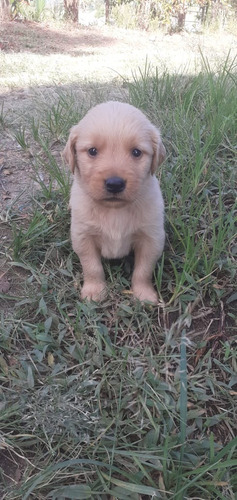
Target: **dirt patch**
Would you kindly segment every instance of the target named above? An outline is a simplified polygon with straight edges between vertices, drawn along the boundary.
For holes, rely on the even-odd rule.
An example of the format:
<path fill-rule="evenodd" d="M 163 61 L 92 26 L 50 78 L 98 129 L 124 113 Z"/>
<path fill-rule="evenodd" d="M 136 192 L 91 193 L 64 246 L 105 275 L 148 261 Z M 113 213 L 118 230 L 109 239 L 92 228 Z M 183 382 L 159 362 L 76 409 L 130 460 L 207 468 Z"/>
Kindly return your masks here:
<path fill-rule="evenodd" d="M 85 28 L 72 25 L 57 25 L 29 22 L 9 22 L 2 25 L 0 29 L 1 43 L 1 50 L 5 52 L 32 52 L 38 54 L 70 54 L 74 56 L 82 55 L 85 52 L 93 52 L 93 48 L 98 47 L 111 46 L 116 42 L 116 38 L 105 32 L 101 32 L 95 28 Z"/>
<path fill-rule="evenodd" d="M 28 154 L 24 154 L 16 140 L 6 134 L 2 138 L 2 143 L 3 147 L 0 152 L 0 182 L 2 194 L 0 201 L 0 209 L 5 209 L 10 206 L 14 199 L 17 204 L 18 209 L 22 210 L 25 202 L 26 193 L 29 189 L 29 183 L 31 183 L 31 176 L 33 173 L 30 164 L 30 159 Z M 21 192 L 22 194 L 18 200 L 16 199 Z"/>
<path fill-rule="evenodd" d="M 0 468 L 2 469 L 1 473 L 3 484 L 11 486 L 20 483 L 26 464 L 25 460 L 19 456 L 6 449 L 2 449 L 0 452 Z M 3 493 L 0 485 L 0 494 Z"/>

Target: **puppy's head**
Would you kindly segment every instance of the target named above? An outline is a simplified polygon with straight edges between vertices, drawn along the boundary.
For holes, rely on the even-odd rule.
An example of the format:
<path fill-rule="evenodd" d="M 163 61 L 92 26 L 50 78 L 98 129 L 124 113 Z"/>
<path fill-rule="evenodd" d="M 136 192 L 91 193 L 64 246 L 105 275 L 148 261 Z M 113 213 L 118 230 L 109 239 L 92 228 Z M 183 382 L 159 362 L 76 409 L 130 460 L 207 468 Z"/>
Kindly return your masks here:
<path fill-rule="evenodd" d="M 64 158 L 69 165 L 73 173 L 77 174 L 78 180 L 88 194 L 94 201 L 109 205 L 118 206 L 125 203 L 134 201 L 139 195 L 144 184 L 149 176 L 154 174 L 156 169 L 165 159 L 166 152 L 161 140 L 159 131 L 146 117 L 141 111 L 128 104 L 113 101 L 100 104 L 90 110 L 78 124 L 72 128 L 63 153 Z"/>

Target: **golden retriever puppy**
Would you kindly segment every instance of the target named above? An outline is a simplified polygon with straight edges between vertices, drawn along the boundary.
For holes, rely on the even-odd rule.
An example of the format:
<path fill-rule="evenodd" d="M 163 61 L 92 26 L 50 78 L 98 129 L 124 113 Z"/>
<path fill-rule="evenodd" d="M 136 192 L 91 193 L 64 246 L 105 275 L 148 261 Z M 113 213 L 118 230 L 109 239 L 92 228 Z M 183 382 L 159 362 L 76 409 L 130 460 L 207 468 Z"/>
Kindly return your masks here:
<path fill-rule="evenodd" d="M 79 123 L 71 129 L 68 141 L 62 154 L 74 174 L 74 181 L 72 186 L 70 202 L 71 212 L 71 233 L 72 245 L 80 260 L 83 269 L 84 281 L 80 296 L 97 302 L 106 296 L 106 286 L 101 257 L 112 259 L 126 256 L 133 249 L 135 260 L 132 278 L 132 294 L 141 301 L 157 302 L 158 296 L 152 285 L 152 276 L 154 265 L 162 253 L 165 239 L 164 224 L 164 204 L 158 181 L 154 174 L 156 169 L 165 158 L 165 149 L 162 143 L 159 131 L 146 117 L 142 112 L 129 104 L 113 101 L 100 104 L 91 109 Z"/>

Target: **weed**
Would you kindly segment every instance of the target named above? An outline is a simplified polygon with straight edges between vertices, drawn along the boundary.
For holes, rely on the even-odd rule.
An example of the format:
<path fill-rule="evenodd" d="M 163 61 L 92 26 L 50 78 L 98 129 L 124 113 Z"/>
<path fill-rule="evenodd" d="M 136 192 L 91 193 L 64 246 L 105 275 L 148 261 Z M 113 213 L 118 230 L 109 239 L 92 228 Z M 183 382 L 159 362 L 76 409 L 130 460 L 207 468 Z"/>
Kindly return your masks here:
<path fill-rule="evenodd" d="M 62 92 L 58 92 L 57 98 L 50 108 L 46 105 L 45 113 L 45 117 L 42 123 L 42 125 L 46 131 L 46 133 L 51 135 L 54 139 L 59 140 L 65 137 L 70 127 L 79 121 L 80 117 L 83 112 L 81 108 L 76 105 L 75 100 L 72 94 L 65 94 Z"/>
<path fill-rule="evenodd" d="M 40 139 L 39 122 L 37 121 L 36 120 L 34 116 L 31 121 L 31 128 L 33 137 L 36 142 L 38 142 Z"/>
<path fill-rule="evenodd" d="M 23 150 L 25 150 L 29 149 L 29 148 L 26 137 L 26 131 L 25 126 L 20 126 L 18 130 L 14 133 L 14 136 L 17 142 Z"/>
<path fill-rule="evenodd" d="M 47 199 L 51 199 L 53 190 L 56 184 L 59 188 L 61 193 L 67 202 L 69 198 L 70 184 L 70 173 L 59 165 L 57 160 L 50 150 L 50 146 L 41 139 L 38 139 L 42 149 L 43 155 L 37 157 L 35 163 L 35 178 L 41 187 L 43 194 L 49 198 Z M 39 172 L 43 170 L 47 173 L 47 179 L 46 182 Z"/>
<path fill-rule="evenodd" d="M 7 127 L 7 112 L 4 111 L 4 101 L 1 106 L 0 119 L 0 124 L 3 129 L 6 129 Z"/>

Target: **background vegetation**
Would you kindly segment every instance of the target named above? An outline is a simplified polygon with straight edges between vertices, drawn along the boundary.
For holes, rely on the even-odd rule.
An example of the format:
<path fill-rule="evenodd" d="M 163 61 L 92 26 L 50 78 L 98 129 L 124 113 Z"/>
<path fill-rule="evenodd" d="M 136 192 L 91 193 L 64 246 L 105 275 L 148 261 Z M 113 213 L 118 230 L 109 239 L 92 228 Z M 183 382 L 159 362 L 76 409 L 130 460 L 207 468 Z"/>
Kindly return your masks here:
<path fill-rule="evenodd" d="M 8 16 L 14 19 L 20 18 L 38 21 L 48 18 L 62 19 L 63 18 L 70 19 L 75 22 L 81 21 L 81 15 L 84 11 L 92 12 L 100 19 L 104 18 L 106 23 L 114 23 L 119 26 L 127 28 L 152 29 L 164 27 L 174 31 L 185 29 L 192 31 L 197 31 L 206 26 L 212 25 L 216 28 L 222 28 L 230 22 L 231 24 L 236 13 L 236 1 L 218 0 L 108 0 L 1 0 L 0 5 L 0 16 Z"/>

